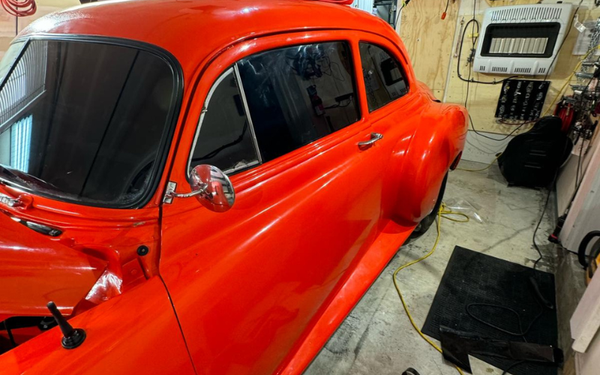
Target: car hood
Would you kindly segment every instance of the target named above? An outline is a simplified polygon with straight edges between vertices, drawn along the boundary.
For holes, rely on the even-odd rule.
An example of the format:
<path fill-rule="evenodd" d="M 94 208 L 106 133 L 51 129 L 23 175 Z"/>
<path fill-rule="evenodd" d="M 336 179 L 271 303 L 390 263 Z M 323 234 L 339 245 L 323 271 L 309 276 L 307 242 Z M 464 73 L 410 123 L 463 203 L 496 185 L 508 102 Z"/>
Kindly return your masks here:
<path fill-rule="evenodd" d="M 46 305 L 48 301 L 54 301 L 64 314 L 68 315 L 72 313 L 75 305 L 85 297 L 107 266 L 106 262 L 64 245 L 50 237 L 40 234 L 13 220 L 5 212 L 0 212 L 0 321 L 12 316 L 45 316 L 49 315 Z"/>

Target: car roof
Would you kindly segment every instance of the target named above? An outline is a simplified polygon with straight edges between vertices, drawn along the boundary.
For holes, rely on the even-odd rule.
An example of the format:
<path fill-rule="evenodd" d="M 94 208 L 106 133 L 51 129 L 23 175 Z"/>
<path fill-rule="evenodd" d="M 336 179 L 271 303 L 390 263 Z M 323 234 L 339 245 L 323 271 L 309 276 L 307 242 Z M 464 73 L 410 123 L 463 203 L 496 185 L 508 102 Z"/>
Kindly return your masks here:
<path fill-rule="evenodd" d="M 45 33 L 56 34 L 85 35 L 125 38 L 157 45 L 170 52 L 180 63 L 186 76 L 201 62 L 231 44 L 244 39 L 286 31 L 314 29 L 355 29 L 364 30 L 385 35 L 395 34 L 391 28 L 382 20 L 363 11 L 346 6 L 310 0 L 126 0 L 97 2 L 53 13 L 36 21 L 23 31 L 21 35 Z"/>

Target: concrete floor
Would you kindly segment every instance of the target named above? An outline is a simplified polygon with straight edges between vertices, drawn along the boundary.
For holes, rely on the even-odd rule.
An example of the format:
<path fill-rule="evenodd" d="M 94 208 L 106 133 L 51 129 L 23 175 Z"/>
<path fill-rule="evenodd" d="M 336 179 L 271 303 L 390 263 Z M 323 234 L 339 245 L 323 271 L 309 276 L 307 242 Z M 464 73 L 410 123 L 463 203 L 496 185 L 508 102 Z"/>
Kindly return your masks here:
<path fill-rule="evenodd" d="M 454 171 L 450 173 L 444 200 L 449 202 L 461 198 L 465 199 L 475 207 L 483 222 L 456 223 L 446 220 L 442 221 L 441 240 L 435 253 L 428 259 L 400 272 L 398 278 L 403 295 L 418 326 L 422 327 L 454 246 L 458 245 L 496 257 L 531 267 L 538 256 L 532 245 L 532 235 L 546 198 L 545 191 L 508 186 L 495 165 L 483 172 Z M 435 241 L 436 231 L 433 225 L 426 234 L 414 242 L 403 246 L 381 275 L 347 318 L 306 371 L 304 375 L 343 374 L 391 374 L 400 375 L 408 366 L 417 369 L 422 375 L 457 374 L 456 369 L 444 361 L 440 353 L 426 343 L 413 329 L 403 309 L 392 281 L 392 274 L 396 268 L 427 253 Z M 552 198 L 538 234 L 538 242 L 545 258 L 538 265 L 538 269 L 552 271 L 554 262 L 554 248 L 544 240 L 553 226 L 549 217 L 555 215 Z M 471 356 L 471 363 L 474 375 L 501 375 L 502 371 Z M 463 161 L 460 168 L 482 168 L 483 164 Z"/>

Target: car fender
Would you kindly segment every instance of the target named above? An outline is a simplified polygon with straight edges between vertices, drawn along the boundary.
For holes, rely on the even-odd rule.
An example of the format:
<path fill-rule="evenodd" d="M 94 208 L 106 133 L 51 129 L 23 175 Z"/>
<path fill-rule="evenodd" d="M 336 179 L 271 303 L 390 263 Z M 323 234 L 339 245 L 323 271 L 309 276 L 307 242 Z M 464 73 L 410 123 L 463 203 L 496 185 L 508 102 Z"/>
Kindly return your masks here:
<path fill-rule="evenodd" d="M 416 225 L 429 214 L 435 205 L 444 177 L 448 170 L 455 167 L 459 160 L 465 143 L 468 123 L 468 115 L 466 109 L 459 105 L 442 103 L 431 101 L 423 112 L 421 120 L 409 142 L 400 141 L 395 154 L 402 157 L 403 161 L 399 170 L 399 184 L 392 216 L 393 220 L 404 225 Z"/>
<path fill-rule="evenodd" d="M 54 375 L 71 373 L 84 375 L 109 374 L 119 375 L 134 374 L 155 375 L 176 374 L 195 374 L 189 354 L 166 288 L 159 277 L 155 276 L 123 294 L 69 319 L 69 323 L 74 327 L 83 329 L 87 333 L 82 345 L 69 351 L 61 346 L 62 335 L 58 326 L 44 332 L 11 350 L 0 355 L 0 369 L 2 374 L 37 374 Z"/>

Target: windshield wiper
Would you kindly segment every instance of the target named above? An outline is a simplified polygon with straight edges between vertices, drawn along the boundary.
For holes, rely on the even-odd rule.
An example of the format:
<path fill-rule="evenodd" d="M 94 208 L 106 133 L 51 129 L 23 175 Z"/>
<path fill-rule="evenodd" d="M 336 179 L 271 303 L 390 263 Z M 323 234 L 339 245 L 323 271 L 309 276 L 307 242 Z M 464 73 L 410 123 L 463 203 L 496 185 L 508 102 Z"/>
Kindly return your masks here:
<path fill-rule="evenodd" d="M 31 186 L 41 187 L 46 189 L 59 190 L 56 186 L 39 178 L 34 176 L 15 169 L 11 169 L 4 166 L 0 165 L 0 172 L 12 178 L 12 180 L 18 180 L 16 181 L 11 181 L 17 183 L 21 182 Z"/>
<path fill-rule="evenodd" d="M 19 179 L 19 176 L 16 174 L 11 170 L 1 165 L 0 166 L 0 173 L 7 175 L 13 178 Z"/>

